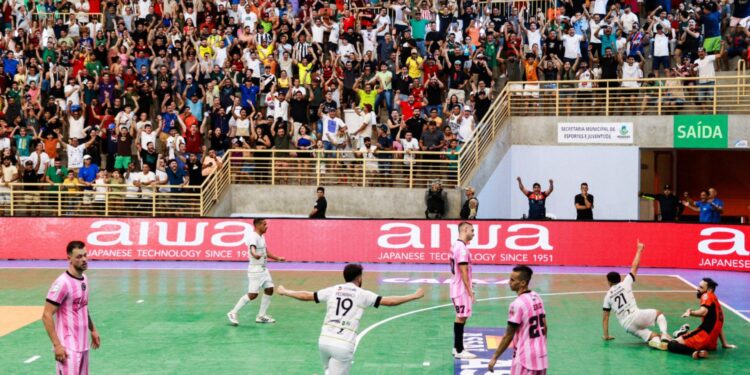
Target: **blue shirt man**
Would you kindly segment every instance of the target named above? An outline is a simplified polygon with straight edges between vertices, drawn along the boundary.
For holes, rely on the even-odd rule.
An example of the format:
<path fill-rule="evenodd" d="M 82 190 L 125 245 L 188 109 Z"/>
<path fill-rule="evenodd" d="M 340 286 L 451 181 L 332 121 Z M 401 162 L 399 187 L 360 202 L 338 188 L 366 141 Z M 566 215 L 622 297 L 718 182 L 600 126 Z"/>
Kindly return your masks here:
<path fill-rule="evenodd" d="M 83 158 L 84 162 L 84 166 L 79 169 L 78 176 L 80 179 L 88 183 L 94 182 L 99 171 L 99 167 L 95 164 L 91 164 L 91 156 L 86 154 Z"/>

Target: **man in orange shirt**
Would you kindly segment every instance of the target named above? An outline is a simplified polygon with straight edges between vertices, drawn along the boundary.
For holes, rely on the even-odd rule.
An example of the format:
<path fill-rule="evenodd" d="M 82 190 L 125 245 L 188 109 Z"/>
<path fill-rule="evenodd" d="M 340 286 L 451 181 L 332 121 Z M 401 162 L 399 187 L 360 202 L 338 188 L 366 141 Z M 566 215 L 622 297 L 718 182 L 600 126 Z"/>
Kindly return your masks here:
<path fill-rule="evenodd" d="M 525 81 L 523 95 L 525 97 L 532 97 L 535 99 L 539 99 L 539 77 L 538 79 L 539 59 L 533 54 L 529 52 L 526 56 L 526 60 L 523 61 L 523 66 L 525 73 Z M 531 105 L 531 101 L 527 107 L 527 108 Z M 533 104 L 539 105 L 538 102 Z"/>
<path fill-rule="evenodd" d="M 716 350 L 717 346 L 717 339 L 721 340 L 723 348 L 728 349 L 734 349 L 736 346 L 727 343 L 724 334 L 723 329 L 724 317 L 721 305 L 715 293 L 718 284 L 710 278 L 704 278 L 699 285 L 697 295 L 701 302 L 700 308 L 696 310 L 689 309 L 681 316 L 684 318 L 691 316 L 702 317 L 702 324 L 697 328 L 688 332 L 690 326 L 685 324 L 679 331 L 675 333 L 676 339 L 668 343 L 668 350 L 675 353 L 690 355 L 695 359 L 707 358 L 708 354 L 707 350 Z"/>

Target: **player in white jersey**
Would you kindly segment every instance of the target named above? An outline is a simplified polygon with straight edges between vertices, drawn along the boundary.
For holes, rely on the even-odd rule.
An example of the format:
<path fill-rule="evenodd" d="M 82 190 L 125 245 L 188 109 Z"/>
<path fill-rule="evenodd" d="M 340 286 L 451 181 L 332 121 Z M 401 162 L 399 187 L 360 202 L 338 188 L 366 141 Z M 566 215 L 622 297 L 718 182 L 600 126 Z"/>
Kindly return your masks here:
<path fill-rule="evenodd" d="M 530 281 L 534 271 L 528 266 L 520 265 L 513 268 L 509 282 L 510 289 L 517 294 L 517 298 L 510 304 L 506 331 L 488 365 L 489 372 L 493 372 L 497 360 L 512 343 L 514 351 L 511 367 L 510 375 L 546 375 L 548 366 L 547 343 L 547 337 L 548 331 L 545 311 L 543 302 L 539 294 L 529 289 Z"/>
<path fill-rule="evenodd" d="M 363 268 L 358 264 L 347 264 L 344 269 L 343 274 L 346 283 L 337 285 L 314 292 L 286 290 L 283 285 L 278 287 L 279 295 L 288 296 L 303 301 L 325 302 L 327 307 L 325 316 L 319 339 L 319 349 L 321 358 L 326 375 L 344 375 L 349 373 L 353 359 L 357 341 L 357 332 L 365 307 L 394 306 L 424 297 L 424 291 L 420 288 L 413 294 L 401 296 L 382 297 L 370 291 L 361 288 Z"/>
<path fill-rule="evenodd" d="M 606 275 L 610 288 L 606 294 L 603 305 L 603 337 L 604 341 L 614 339 L 609 333 L 608 327 L 610 312 L 614 311 L 621 326 L 629 333 L 649 343 L 651 347 L 662 350 L 666 350 L 668 341 L 672 339 L 667 333 L 667 320 L 661 311 L 653 309 L 638 309 L 632 287 L 639 267 L 641 255 L 645 247 L 643 243 L 637 241 L 637 251 L 632 264 L 630 273 L 623 280 L 618 272 L 611 272 Z M 659 326 L 660 335 L 648 329 L 655 324 Z"/>
<path fill-rule="evenodd" d="M 84 243 L 80 241 L 71 241 L 67 246 L 67 255 L 69 262 L 66 272 L 59 276 L 55 281 L 48 292 L 42 319 L 45 328 L 53 345 L 55 358 L 57 362 L 56 374 L 88 375 L 89 347 L 96 349 L 100 347 L 100 337 L 95 327 L 88 310 L 89 283 L 84 273 L 87 269 L 87 254 Z M 91 346 L 87 335 L 90 330 Z"/>
<path fill-rule="evenodd" d="M 450 286 L 450 295 L 456 314 L 453 327 L 454 333 L 454 338 L 453 357 L 459 359 L 475 359 L 476 355 L 464 349 L 463 342 L 464 329 L 467 320 L 472 314 L 472 306 L 475 301 L 475 297 L 472 286 L 471 254 L 468 245 L 474 237 L 474 227 L 468 222 L 461 222 L 458 227 L 459 235 L 459 239 L 451 246 L 450 264 L 452 276 Z"/>
<path fill-rule="evenodd" d="M 258 297 L 261 289 L 263 289 L 263 293 L 260 304 L 259 312 L 256 318 L 256 323 L 275 323 L 274 319 L 267 315 L 267 310 L 270 305 L 271 300 L 274 290 L 274 285 L 267 267 L 267 259 L 270 259 L 282 262 L 286 260 L 283 257 L 275 256 L 268 251 L 264 234 L 267 232 L 268 224 L 266 220 L 262 218 L 257 218 L 253 220 L 254 230 L 250 235 L 247 244 L 249 257 L 248 274 L 248 293 L 243 295 L 238 301 L 235 306 L 227 315 L 231 324 L 237 326 L 239 323 L 237 316 L 240 310 L 250 301 Z"/>

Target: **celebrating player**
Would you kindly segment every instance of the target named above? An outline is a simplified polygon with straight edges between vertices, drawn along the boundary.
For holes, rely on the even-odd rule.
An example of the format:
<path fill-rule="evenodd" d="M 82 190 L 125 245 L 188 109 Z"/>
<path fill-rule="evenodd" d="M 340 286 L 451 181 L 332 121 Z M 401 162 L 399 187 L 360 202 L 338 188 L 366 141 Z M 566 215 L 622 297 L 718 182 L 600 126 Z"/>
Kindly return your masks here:
<path fill-rule="evenodd" d="M 394 306 L 424 297 L 424 291 L 420 287 L 414 294 L 403 296 L 382 297 L 370 291 L 361 288 L 363 268 L 358 264 L 347 264 L 343 272 L 345 283 L 320 290 L 316 292 L 286 290 L 283 285 L 279 287 L 279 295 L 288 296 L 303 301 L 326 302 L 327 307 L 326 314 L 319 338 L 319 349 L 326 375 L 341 375 L 348 374 L 353 360 L 359 324 L 365 308 L 369 307 Z"/>
<path fill-rule="evenodd" d="M 456 318 L 454 322 L 454 341 L 453 356 L 458 359 L 471 359 L 476 358 L 476 355 L 464 349 L 463 340 L 464 329 L 467 319 L 472 315 L 472 305 L 475 301 L 475 296 L 472 287 L 471 254 L 467 245 L 474 238 L 474 230 L 473 225 L 464 221 L 459 224 L 459 239 L 452 246 L 451 251 L 450 264 L 452 276 L 450 286 L 450 296 L 456 312 Z"/>
<path fill-rule="evenodd" d="M 493 372 L 497 360 L 508 347 L 512 340 L 515 350 L 511 367 L 510 375 L 545 375 L 548 366 L 547 351 L 547 331 L 546 316 L 542 299 L 537 293 L 528 289 L 533 272 L 531 267 L 521 265 L 513 268 L 509 283 L 511 290 L 517 293 L 518 297 L 512 302 L 509 308 L 508 322 L 505 333 L 497 349 L 493 355 L 488 365 L 489 372 Z"/>
<path fill-rule="evenodd" d="M 614 309 L 620 325 L 629 333 L 649 343 L 651 347 L 662 350 L 666 350 L 667 342 L 671 339 L 667 333 L 667 320 L 661 311 L 653 309 L 638 309 L 632 289 L 645 245 L 638 240 L 636 253 L 629 274 L 622 280 L 620 274 L 614 271 L 607 274 L 607 278 L 610 288 L 605 296 L 603 306 L 603 340 L 610 340 L 614 339 L 609 333 L 608 323 L 611 310 Z M 655 324 L 658 326 L 662 336 L 648 329 Z"/>
<path fill-rule="evenodd" d="M 684 325 L 682 329 L 675 334 L 676 339 L 668 343 L 668 350 L 671 352 L 690 355 L 695 359 L 700 359 L 708 356 L 708 350 L 715 350 L 717 346 L 717 339 L 721 339 L 723 348 L 728 349 L 736 348 L 736 346 L 727 343 L 723 330 L 724 317 L 721 305 L 715 294 L 718 284 L 710 278 L 704 278 L 699 285 L 697 295 L 701 302 L 700 308 L 696 310 L 689 309 L 681 316 L 684 318 L 691 316 L 702 317 L 702 324 L 695 330 L 688 332 L 689 325 Z"/>
<path fill-rule="evenodd" d="M 87 334 L 87 328 L 91 336 L 91 345 L 94 349 L 98 349 L 100 345 L 100 338 L 87 309 L 89 292 L 88 278 L 83 274 L 87 269 L 87 254 L 84 243 L 80 241 L 73 241 L 67 244 L 68 269 L 54 281 L 48 293 L 42 319 L 45 328 L 53 345 L 55 357 L 57 361 L 56 373 L 83 375 L 88 374 L 88 360 L 89 342 Z"/>
<path fill-rule="evenodd" d="M 257 298 L 261 288 L 264 292 L 261 298 L 259 312 L 256 318 L 256 323 L 275 323 L 274 319 L 267 315 L 267 310 L 270 305 L 271 300 L 274 290 L 274 285 L 267 267 L 267 258 L 282 262 L 286 259 L 274 255 L 268 252 L 264 235 L 267 232 L 268 226 L 267 220 L 260 218 L 253 219 L 254 230 L 251 234 L 247 242 L 249 256 L 248 275 L 248 293 L 242 296 L 238 301 L 235 306 L 227 315 L 228 319 L 236 327 L 239 323 L 237 316 L 239 312 L 248 302 Z"/>

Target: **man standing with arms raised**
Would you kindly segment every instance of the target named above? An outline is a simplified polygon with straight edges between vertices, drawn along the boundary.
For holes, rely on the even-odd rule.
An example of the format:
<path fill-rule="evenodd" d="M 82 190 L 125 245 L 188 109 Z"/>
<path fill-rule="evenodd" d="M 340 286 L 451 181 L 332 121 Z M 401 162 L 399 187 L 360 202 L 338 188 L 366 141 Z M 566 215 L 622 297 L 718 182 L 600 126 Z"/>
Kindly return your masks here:
<path fill-rule="evenodd" d="M 88 306 L 89 287 L 88 280 L 84 273 L 87 269 L 87 254 L 84 243 L 80 241 L 71 241 L 67 246 L 68 269 L 55 280 L 47 294 L 45 307 L 42 318 L 43 323 L 53 345 L 55 358 L 57 362 L 56 373 L 81 375 L 88 374 L 88 353 L 90 348 L 87 331 L 91 333 L 91 345 L 94 349 L 98 349 L 100 345 L 100 338 L 88 311 Z"/>
<path fill-rule="evenodd" d="M 450 296 L 456 312 L 456 318 L 454 322 L 454 343 L 453 356 L 457 359 L 472 359 L 477 356 L 465 350 L 463 344 L 463 335 L 466 322 L 472 313 L 472 306 L 476 299 L 472 287 L 471 254 L 467 246 L 474 237 L 474 229 L 473 225 L 465 221 L 460 223 L 458 228 L 459 234 L 459 239 L 453 244 L 451 249 L 450 266 L 452 275 L 450 285 Z"/>

